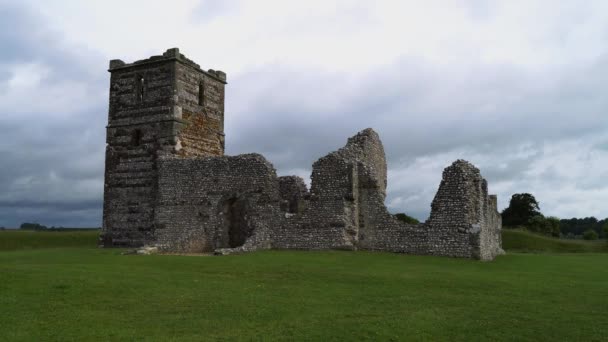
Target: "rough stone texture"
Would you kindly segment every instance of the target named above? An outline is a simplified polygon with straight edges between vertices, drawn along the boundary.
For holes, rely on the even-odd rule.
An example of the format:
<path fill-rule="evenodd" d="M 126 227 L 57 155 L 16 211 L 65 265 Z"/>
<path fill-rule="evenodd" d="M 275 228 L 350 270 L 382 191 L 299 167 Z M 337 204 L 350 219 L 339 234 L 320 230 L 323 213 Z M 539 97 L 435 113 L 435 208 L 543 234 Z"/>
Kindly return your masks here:
<path fill-rule="evenodd" d="M 104 204 L 104 224 L 100 240 L 102 246 L 154 246 L 163 251 L 180 252 L 212 252 L 226 254 L 269 248 L 292 249 L 362 249 L 471 258 L 490 260 L 502 252 L 500 234 L 501 220 L 496 208 L 496 196 L 487 195 L 487 184 L 476 167 L 459 159 L 445 170 L 427 222 L 418 225 L 404 224 L 389 213 L 384 204 L 387 184 L 387 168 L 383 146 L 377 133 L 368 128 L 348 139 L 344 147 L 321 158 L 313 164 L 310 192 L 301 177 L 291 176 L 277 177 L 275 169 L 263 156 L 256 154 L 224 156 L 224 95 L 225 73 L 206 71 L 171 48 L 164 55 L 129 64 L 116 60 L 110 62 L 111 81 Z"/>
<path fill-rule="evenodd" d="M 496 207 L 496 195 L 488 196 L 486 180 L 482 178 L 479 170 L 471 164 L 463 160 L 458 160 L 443 171 L 443 177 L 437 193 L 431 205 L 432 209 L 430 217 L 426 224 L 429 226 L 428 247 L 430 254 L 473 258 L 485 260 L 491 260 L 497 255 L 502 253 L 500 233 L 501 225 L 501 219 Z"/>
<path fill-rule="evenodd" d="M 100 236 L 100 244 L 108 247 L 113 246 L 136 247 L 155 242 L 154 214 L 158 189 L 157 161 L 160 156 L 169 154 L 182 157 L 224 155 L 224 138 L 223 129 L 225 72 L 209 70 L 205 72 L 195 63 L 180 54 L 178 49 L 169 49 L 161 56 L 156 56 L 129 64 L 116 60 L 110 61 L 110 84 L 105 175 L 103 226 Z"/>
<path fill-rule="evenodd" d="M 159 181 L 157 203 L 155 214 L 156 243 L 162 250 L 190 252 L 210 252 L 224 248 L 239 248 L 239 250 L 268 247 L 270 239 L 270 227 L 281 223 L 279 187 L 276 172 L 272 166 L 263 156 L 256 154 L 233 156 L 182 159 L 173 157 L 159 159 Z"/>

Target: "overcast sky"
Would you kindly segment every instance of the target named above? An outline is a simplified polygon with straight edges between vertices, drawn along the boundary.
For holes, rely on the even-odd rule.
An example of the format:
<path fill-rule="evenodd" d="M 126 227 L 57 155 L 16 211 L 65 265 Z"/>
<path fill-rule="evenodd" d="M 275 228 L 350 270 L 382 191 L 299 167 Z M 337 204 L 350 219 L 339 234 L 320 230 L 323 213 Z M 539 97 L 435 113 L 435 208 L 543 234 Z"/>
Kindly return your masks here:
<path fill-rule="evenodd" d="M 192 0 L 176 1 L 12 1 L 0 0 L 0 226 L 14 227 L 25 221 L 67 226 L 100 226 L 109 80 L 108 65 L 109 59 L 138 60 L 176 47 L 204 68 L 224 70 L 228 76 L 226 95 L 226 153 L 260 152 L 274 164 L 280 175 L 296 174 L 308 179 L 313 161 L 345 144 L 348 137 L 369 126 L 375 129 L 383 139 L 389 170 L 387 205 L 392 212 L 404 212 L 426 220 L 444 168 L 459 157 L 474 162 L 488 181 L 490 192 L 498 194 L 500 210 L 506 206 L 513 193 L 530 192 L 539 200 L 542 213 L 563 218 L 593 216 L 608 217 L 608 1 L 505 0 L 379 1 Z"/>

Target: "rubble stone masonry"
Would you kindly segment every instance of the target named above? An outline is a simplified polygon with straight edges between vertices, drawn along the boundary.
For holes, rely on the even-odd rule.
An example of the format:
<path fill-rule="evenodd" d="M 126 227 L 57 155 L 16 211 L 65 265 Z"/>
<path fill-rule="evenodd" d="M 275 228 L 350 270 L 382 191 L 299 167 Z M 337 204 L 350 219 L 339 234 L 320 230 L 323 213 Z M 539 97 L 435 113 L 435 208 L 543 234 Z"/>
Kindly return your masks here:
<path fill-rule="evenodd" d="M 155 246 L 164 251 L 197 253 L 212 252 L 223 254 L 261 249 L 323 249 L 372 250 L 493 260 L 501 252 L 501 219 L 496 207 L 496 196 L 487 194 L 487 183 L 472 164 L 460 159 L 446 168 L 428 220 L 418 225 L 406 224 L 395 219 L 384 205 L 387 183 L 387 167 L 383 146 L 377 133 L 368 128 L 349 138 L 344 147 L 321 158 L 313 164 L 310 192 L 302 178 L 295 176 L 278 177 L 271 163 L 259 154 L 224 156 L 224 92 L 227 77 L 222 71 L 204 70 L 173 48 L 162 55 L 128 64 L 116 59 L 110 62 L 110 95 L 106 158 L 103 229 L 100 235 L 100 245 L 106 247 L 124 247 Z"/>

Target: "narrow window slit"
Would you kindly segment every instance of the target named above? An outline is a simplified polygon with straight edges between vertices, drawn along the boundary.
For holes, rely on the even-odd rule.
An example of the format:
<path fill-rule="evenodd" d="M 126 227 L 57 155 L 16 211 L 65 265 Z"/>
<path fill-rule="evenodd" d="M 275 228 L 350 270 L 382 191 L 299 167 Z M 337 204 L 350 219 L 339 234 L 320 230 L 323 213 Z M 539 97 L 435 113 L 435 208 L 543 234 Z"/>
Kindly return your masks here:
<path fill-rule="evenodd" d="M 204 96 L 205 98 L 204 89 L 204 82 L 201 81 L 199 84 L 198 100 L 198 104 L 202 106 L 204 105 Z"/>
<path fill-rule="evenodd" d="M 133 146 L 137 146 L 141 145 L 142 139 L 142 131 L 139 129 L 135 129 L 132 133 L 132 137 L 131 141 Z"/>
<path fill-rule="evenodd" d="M 138 75 L 137 78 L 136 82 L 137 92 L 137 98 L 139 102 L 143 102 L 144 97 L 145 93 L 145 79 L 142 75 Z"/>

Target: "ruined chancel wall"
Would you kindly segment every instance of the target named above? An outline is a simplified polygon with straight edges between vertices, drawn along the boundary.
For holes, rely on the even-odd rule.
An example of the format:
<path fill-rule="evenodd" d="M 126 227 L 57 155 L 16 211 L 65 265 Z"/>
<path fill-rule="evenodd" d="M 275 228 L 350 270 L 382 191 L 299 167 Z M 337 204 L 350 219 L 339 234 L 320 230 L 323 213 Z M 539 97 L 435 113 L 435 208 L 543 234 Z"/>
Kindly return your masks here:
<path fill-rule="evenodd" d="M 365 129 L 349 139 L 344 147 L 319 159 L 313 164 L 310 191 L 301 177 L 293 176 L 278 177 L 271 163 L 259 154 L 224 156 L 224 97 L 225 73 L 218 71 L 205 71 L 174 49 L 169 49 L 165 54 L 129 64 L 115 60 L 110 63 L 111 81 L 104 201 L 104 223 L 99 244 L 106 247 L 154 245 L 165 251 L 198 253 L 211 252 L 222 254 L 272 248 L 281 249 L 328 249 L 373 250 L 415 254 L 449 256 L 490 260 L 502 252 L 500 235 L 501 221 L 496 206 L 496 196 L 488 195 L 487 186 L 478 169 L 466 161 L 458 160 L 445 170 L 427 222 L 416 225 L 402 223 L 390 214 L 384 204 L 387 185 L 387 167 L 383 145 L 377 133 L 371 129 Z"/>
<path fill-rule="evenodd" d="M 487 183 L 476 167 L 464 160 L 458 160 L 444 170 L 442 180 L 437 193 L 431 205 L 431 214 L 429 220 L 425 223 L 429 226 L 428 235 L 428 249 L 430 254 L 463 257 L 490 260 L 502 252 L 501 245 L 501 218 L 496 206 L 496 195 L 488 196 Z"/>

